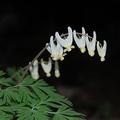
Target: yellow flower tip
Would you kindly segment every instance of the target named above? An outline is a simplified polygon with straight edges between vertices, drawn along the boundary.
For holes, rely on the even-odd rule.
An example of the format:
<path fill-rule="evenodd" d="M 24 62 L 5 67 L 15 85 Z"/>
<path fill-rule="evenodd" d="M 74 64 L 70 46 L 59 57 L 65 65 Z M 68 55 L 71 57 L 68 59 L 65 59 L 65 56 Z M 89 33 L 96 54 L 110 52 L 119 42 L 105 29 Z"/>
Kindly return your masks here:
<path fill-rule="evenodd" d="M 39 74 L 32 74 L 32 78 L 35 80 L 38 80 L 39 78 Z"/>
<path fill-rule="evenodd" d="M 64 59 L 64 57 L 61 57 L 60 60 L 63 61 Z"/>
<path fill-rule="evenodd" d="M 53 57 L 51 58 L 55 61 L 59 60 L 55 57 Z"/>
<path fill-rule="evenodd" d="M 69 46 L 64 49 L 64 52 L 69 52 L 76 47 L 73 45 L 71 46 Z"/>
<path fill-rule="evenodd" d="M 39 79 L 39 76 L 38 76 L 33 79 L 37 80 Z"/>
<path fill-rule="evenodd" d="M 95 52 L 93 51 L 88 51 L 88 53 L 92 58 L 95 54 Z"/>
<path fill-rule="evenodd" d="M 64 52 L 67 52 L 67 49 L 64 49 Z"/>
<path fill-rule="evenodd" d="M 67 53 L 65 53 L 64 52 L 63 57 L 67 55 Z"/>
<path fill-rule="evenodd" d="M 58 57 L 55 57 L 55 56 L 51 58 L 55 61 L 59 60 L 58 59 Z"/>
<path fill-rule="evenodd" d="M 86 52 L 86 48 L 80 48 L 81 53 L 85 53 Z"/>
<path fill-rule="evenodd" d="M 46 73 L 46 76 L 49 77 L 52 75 L 50 73 Z"/>
<path fill-rule="evenodd" d="M 72 50 L 71 47 L 72 46 L 67 46 L 66 48 L 65 46 L 64 52 L 70 52 Z"/>
<path fill-rule="evenodd" d="M 102 61 L 101 62 L 105 61 L 105 58 L 103 57 L 102 56 L 100 60 Z"/>
<path fill-rule="evenodd" d="M 71 49 L 74 49 L 76 47 L 73 45 L 72 44 Z"/>
<path fill-rule="evenodd" d="M 69 52 L 72 50 L 70 49 L 66 50 Z"/>
<path fill-rule="evenodd" d="M 60 77 L 60 73 L 59 70 L 55 70 L 55 77 L 59 78 Z"/>

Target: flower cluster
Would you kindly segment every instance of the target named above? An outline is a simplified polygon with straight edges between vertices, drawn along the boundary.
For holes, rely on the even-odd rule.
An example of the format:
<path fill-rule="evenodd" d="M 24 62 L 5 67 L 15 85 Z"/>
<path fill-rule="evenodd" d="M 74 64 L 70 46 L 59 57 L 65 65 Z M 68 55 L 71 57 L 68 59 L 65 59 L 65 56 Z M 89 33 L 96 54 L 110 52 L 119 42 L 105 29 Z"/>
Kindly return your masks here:
<path fill-rule="evenodd" d="M 88 54 L 91 56 L 94 56 L 95 54 L 95 50 L 97 46 L 97 50 L 99 57 L 100 55 L 101 61 L 104 61 L 105 59 L 107 44 L 105 40 L 104 41 L 103 47 L 102 45 L 101 45 L 99 41 L 96 40 L 96 33 L 97 32 L 93 31 L 93 37 L 90 37 L 85 31 L 84 27 L 82 27 L 82 33 L 77 33 L 76 30 L 74 30 L 72 31 L 71 27 L 68 27 L 68 33 L 64 35 L 62 36 L 64 37 L 60 37 L 63 35 L 60 36 L 58 32 L 55 33 L 55 39 L 52 35 L 50 38 L 50 41 L 49 46 L 48 43 L 47 44 L 48 46 L 47 49 L 50 53 L 53 60 L 63 60 L 65 55 L 66 55 L 66 52 L 69 52 L 74 48 L 76 47 L 73 45 L 73 40 L 74 40 L 78 48 L 80 49 L 81 53 L 85 53 L 87 47 Z M 56 41 L 56 45 L 55 43 Z"/>
<path fill-rule="evenodd" d="M 52 63 L 53 63 L 51 58 L 49 56 L 49 60 L 48 61 L 44 61 L 42 57 L 40 61 L 41 66 L 47 77 L 50 77 L 51 75 L 52 67 Z M 30 66 L 29 70 L 31 74 L 32 78 L 36 80 L 39 79 L 40 75 L 39 77 L 39 64 L 38 60 L 36 60 L 34 61 L 32 66 Z M 56 78 L 59 78 L 60 77 L 60 73 L 58 61 L 55 61 L 54 64 L 54 74 Z"/>
<path fill-rule="evenodd" d="M 75 46 L 73 44 L 74 40 L 75 42 L 77 47 L 80 49 L 81 53 L 86 53 L 84 52 L 88 51 L 88 53 L 92 58 L 95 54 L 95 52 L 96 48 L 101 61 L 105 61 L 105 60 L 107 45 L 106 41 L 104 39 L 103 45 L 98 41 L 97 41 L 96 37 L 96 33 L 97 32 L 93 31 L 93 37 L 90 37 L 86 32 L 84 27 L 82 27 L 82 33 L 75 32 L 77 31 L 72 29 L 71 27 L 68 27 L 68 32 L 69 33 L 60 35 L 59 32 L 55 32 L 55 37 L 53 36 L 50 37 L 50 42 L 45 45 L 47 46 L 46 48 L 51 55 L 50 56 L 48 61 L 44 61 L 42 58 L 40 62 L 43 69 L 46 74 L 47 77 L 49 77 L 51 76 L 52 64 L 52 60 L 54 61 L 55 65 L 55 75 L 56 77 L 60 77 L 60 74 L 58 60 L 59 60 L 63 61 L 65 56 L 66 56 L 68 51 L 69 53 Z M 38 69 L 38 64 L 37 60 L 33 62 L 33 67 L 34 68 L 30 67 L 30 71 L 32 76 L 34 79 L 38 79 L 39 78 Z"/>

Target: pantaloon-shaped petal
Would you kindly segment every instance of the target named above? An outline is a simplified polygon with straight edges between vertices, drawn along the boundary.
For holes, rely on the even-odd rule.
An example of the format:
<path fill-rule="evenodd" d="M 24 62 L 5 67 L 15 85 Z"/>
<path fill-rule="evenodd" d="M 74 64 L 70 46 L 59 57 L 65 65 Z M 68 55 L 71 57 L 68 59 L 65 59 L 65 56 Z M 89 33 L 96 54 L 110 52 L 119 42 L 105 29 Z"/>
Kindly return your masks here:
<path fill-rule="evenodd" d="M 70 50 L 74 47 L 72 46 L 73 38 L 72 31 L 71 27 L 68 27 L 68 35 L 66 39 L 65 37 L 65 39 L 60 36 L 58 32 L 55 33 L 55 36 L 58 42 L 65 48 L 66 48 L 66 51 L 72 51 Z"/>
<path fill-rule="evenodd" d="M 78 47 L 79 49 L 80 47 L 81 52 L 84 53 L 86 51 L 85 46 L 86 45 L 85 42 L 86 41 L 85 38 L 86 40 L 85 31 L 84 27 L 82 27 L 82 36 L 79 38 L 78 38 L 75 30 L 73 31 L 73 35 L 75 42 Z"/>
<path fill-rule="evenodd" d="M 60 77 L 60 73 L 58 61 L 55 61 L 55 77 L 59 78 Z"/>
<path fill-rule="evenodd" d="M 33 64 L 34 65 L 31 65 L 29 69 L 31 74 L 32 78 L 36 80 L 39 78 L 39 74 L 38 70 L 39 70 L 38 60 L 35 60 Z M 30 62 L 30 64 L 31 64 L 31 63 Z"/>
<path fill-rule="evenodd" d="M 90 56 L 94 56 L 95 52 L 93 51 L 95 51 L 96 41 L 96 32 L 94 30 L 93 35 L 93 37 L 91 41 L 87 34 L 86 38 L 86 42 L 88 53 Z"/>
<path fill-rule="evenodd" d="M 41 59 L 41 65 L 43 69 L 46 74 L 47 77 L 50 77 L 52 75 L 50 74 L 52 67 L 52 61 L 50 57 L 49 60 L 50 61 L 43 61 L 45 60 Z"/>
<path fill-rule="evenodd" d="M 50 38 L 50 46 L 47 47 L 47 49 L 51 54 L 52 59 L 55 60 L 55 61 L 60 59 L 61 60 L 65 59 L 64 58 L 64 56 L 63 51 L 64 53 L 63 48 L 57 40 L 55 45 L 53 37 L 52 35 Z"/>
<path fill-rule="evenodd" d="M 101 61 L 104 61 L 105 59 L 106 52 L 107 46 L 107 44 L 105 40 L 103 42 L 103 46 L 101 45 L 99 41 L 97 41 L 97 49 L 98 53 L 101 58 Z"/>

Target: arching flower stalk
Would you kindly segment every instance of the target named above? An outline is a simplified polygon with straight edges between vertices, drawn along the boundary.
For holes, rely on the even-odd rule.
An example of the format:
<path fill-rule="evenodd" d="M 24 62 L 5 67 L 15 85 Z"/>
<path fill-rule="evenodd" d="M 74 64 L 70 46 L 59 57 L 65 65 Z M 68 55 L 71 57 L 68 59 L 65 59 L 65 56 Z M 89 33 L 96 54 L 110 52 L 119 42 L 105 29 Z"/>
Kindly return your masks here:
<path fill-rule="evenodd" d="M 99 55 L 101 59 L 99 60 L 104 61 L 105 61 L 105 56 L 106 54 L 107 44 L 105 40 L 103 42 L 103 47 L 99 41 L 97 41 L 97 50 Z"/>
<path fill-rule="evenodd" d="M 72 45 L 73 41 L 73 38 L 72 31 L 71 27 L 68 27 L 68 36 L 66 38 L 62 38 L 57 31 L 55 34 L 56 39 L 61 45 L 61 46 L 65 48 L 64 51 L 64 52 L 68 52 L 66 51 L 70 52 L 73 48 L 76 48 Z"/>
<path fill-rule="evenodd" d="M 73 35 L 75 42 L 78 47 L 79 48 L 80 48 L 81 53 L 84 53 L 86 50 L 85 46 L 86 44 L 85 45 L 86 39 L 86 35 L 84 27 L 82 27 L 82 36 L 81 37 L 77 36 L 76 30 L 73 31 Z"/>
<path fill-rule="evenodd" d="M 41 65 L 43 69 L 46 74 L 47 77 L 50 77 L 51 75 L 51 73 L 50 73 L 52 69 L 52 61 L 50 57 L 49 56 L 49 60 L 47 61 L 43 61 L 45 60 L 41 59 Z"/>
<path fill-rule="evenodd" d="M 38 60 L 35 60 L 32 66 L 30 66 L 29 70 L 33 79 L 37 80 L 39 77 L 39 71 L 38 73 L 39 67 Z M 31 63 L 30 61 L 29 64 Z"/>
<path fill-rule="evenodd" d="M 90 38 L 89 38 L 87 33 L 86 37 L 86 42 L 88 53 L 91 57 L 95 55 L 95 51 L 96 43 L 96 33 L 97 32 L 93 31 L 93 39 L 92 37 L 90 41 Z"/>
<path fill-rule="evenodd" d="M 23 68 L 24 73 L 23 74 L 23 79 L 30 68 L 33 72 L 32 67 L 31 67 L 35 60 L 39 58 L 43 52 L 47 49 L 51 55 L 52 60 L 56 61 L 61 60 L 61 61 L 64 60 L 64 56 L 65 56 L 67 51 L 70 52 L 74 47 L 75 49 L 75 46 L 71 44 L 73 44 L 73 39 L 74 39 L 76 44 L 80 49 L 80 50 L 83 54 L 86 50 L 87 47 L 88 53 L 90 56 L 94 56 L 95 55 L 96 43 L 97 41 L 97 49 L 98 53 L 101 58 L 101 61 L 105 61 L 105 56 L 106 54 L 107 44 L 105 40 L 104 43 L 103 48 L 102 46 L 99 42 L 99 41 L 96 40 L 96 33 L 97 32 L 93 31 L 93 37 L 91 37 L 87 34 L 86 33 L 84 27 L 82 27 L 82 33 L 79 33 L 74 30 L 73 33 L 71 27 L 68 27 L 68 33 L 64 34 L 63 34 L 60 36 L 58 32 L 55 33 L 55 37 L 54 39 L 52 35 L 50 38 L 50 43 L 47 43 L 43 49 L 39 52 L 31 62 L 32 63 L 28 65 Z M 48 73 L 47 76 L 50 76 L 49 72 L 45 72 Z M 30 72 L 33 74 L 34 74 L 36 73 Z M 37 76 L 36 78 L 36 80 L 38 76 L 36 75 Z"/>
<path fill-rule="evenodd" d="M 55 77 L 59 78 L 60 76 L 59 64 L 58 61 L 55 61 Z"/>

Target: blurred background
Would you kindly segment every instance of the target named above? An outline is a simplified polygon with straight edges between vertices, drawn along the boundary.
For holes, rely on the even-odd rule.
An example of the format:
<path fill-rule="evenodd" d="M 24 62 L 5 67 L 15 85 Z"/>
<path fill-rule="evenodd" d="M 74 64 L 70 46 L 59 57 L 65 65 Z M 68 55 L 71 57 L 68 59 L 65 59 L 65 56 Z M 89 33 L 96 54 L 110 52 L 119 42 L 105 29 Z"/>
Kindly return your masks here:
<path fill-rule="evenodd" d="M 40 71 L 41 77 L 45 78 L 50 84 L 54 85 L 59 92 L 69 98 L 73 103 L 76 110 L 85 114 L 86 114 L 88 119 L 93 120 L 101 120 L 120 119 L 120 84 L 119 71 L 120 51 L 119 47 L 120 41 L 120 17 L 119 8 L 114 3 L 105 5 L 106 4 L 98 3 L 90 4 L 83 1 L 79 3 L 70 2 L 66 4 L 57 0 L 55 3 L 50 3 L 28 2 L 30 3 L 18 2 L 12 3 L 10 2 L 0 3 L 0 64 L 1 68 L 11 67 L 15 66 L 22 67 L 26 66 L 45 45 L 49 40 L 50 36 L 53 35 L 57 31 L 62 34 L 67 32 L 67 27 L 70 26 L 77 31 L 81 33 L 81 27 L 85 27 L 87 33 L 92 36 L 92 32 L 95 30 L 97 34 L 97 39 L 101 42 L 106 39 L 108 46 L 107 53 L 105 62 L 101 62 L 97 52 L 94 57 L 90 57 L 87 52 L 82 55 L 77 47 L 66 56 L 64 61 L 60 63 L 60 67 L 61 75 L 59 79 L 56 79 L 54 76 L 49 79 L 45 77 L 45 75 L 41 68 Z M 42 57 L 47 57 L 47 53 L 43 53 Z"/>

